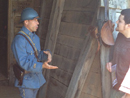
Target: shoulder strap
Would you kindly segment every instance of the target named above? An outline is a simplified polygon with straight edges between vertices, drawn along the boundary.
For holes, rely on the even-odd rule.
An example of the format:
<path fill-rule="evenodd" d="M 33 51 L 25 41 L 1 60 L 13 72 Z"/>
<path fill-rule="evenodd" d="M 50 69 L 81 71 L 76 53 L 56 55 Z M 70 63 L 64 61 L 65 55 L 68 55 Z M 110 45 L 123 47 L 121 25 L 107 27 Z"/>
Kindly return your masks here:
<path fill-rule="evenodd" d="M 36 47 L 33 45 L 32 44 L 34 44 L 29 36 L 26 36 L 26 35 L 19 33 L 17 35 L 22 35 L 29 43 L 33 49 L 34 51 L 35 56 L 37 59 L 38 60 L 38 53 L 37 53 L 37 50 Z M 30 39 L 30 41 L 29 40 Z M 31 43 L 32 42 L 32 44 Z M 28 37 L 28 38 L 27 37 Z M 28 38 L 29 38 L 29 39 Z M 30 42 L 31 41 L 31 42 Z"/>

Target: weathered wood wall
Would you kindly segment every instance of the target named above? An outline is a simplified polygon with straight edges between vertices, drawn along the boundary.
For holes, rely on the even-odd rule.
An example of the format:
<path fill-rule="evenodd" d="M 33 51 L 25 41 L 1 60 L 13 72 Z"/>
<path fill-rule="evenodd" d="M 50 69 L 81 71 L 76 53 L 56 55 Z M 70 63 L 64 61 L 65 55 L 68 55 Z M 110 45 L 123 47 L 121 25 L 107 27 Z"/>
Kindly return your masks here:
<path fill-rule="evenodd" d="M 91 23 L 94 17 L 95 12 L 97 8 L 98 0 L 65 0 L 65 2 L 63 12 L 62 11 L 59 15 L 61 15 L 61 20 L 58 20 L 58 25 L 60 22 L 59 29 L 54 31 L 58 31 L 57 35 L 56 36 L 56 43 L 54 47 L 53 58 L 52 64 L 57 66 L 60 68 L 56 70 L 50 70 L 49 73 L 50 76 L 45 98 L 51 98 L 55 96 L 57 98 L 65 98 L 66 94 L 68 88 L 74 71 L 77 64 L 78 58 L 79 60 L 80 53 L 82 50 L 87 33 L 88 35 L 87 29 L 88 27 Z M 54 24 L 51 24 L 53 30 L 53 27 L 56 27 L 57 23 L 51 22 Z M 51 34 L 50 39 L 48 40 L 50 40 L 55 39 L 53 34 Z M 46 44 L 50 44 L 47 46 L 53 46 L 53 42 L 50 43 L 46 42 Z M 57 2 L 55 0 L 53 3 L 53 7 Z M 58 4 L 58 6 L 61 4 L 60 0 Z M 59 9 L 55 10 L 54 11 L 55 11 L 59 10 L 60 12 L 60 6 L 59 8 Z M 48 31 L 50 32 L 49 33 L 56 33 L 54 32 Z M 58 15 L 57 19 L 59 18 L 60 19 Z M 56 20 L 52 20 L 50 21 L 54 21 Z M 55 1 L 56 3 L 54 3 Z M 55 12 L 51 12 L 53 13 Z M 55 17 L 55 15 L 53 16 Z M 55 19 L 57 18 L 53 18 Z M 40 98 L 42 98 L 41 96 Z M 52 36 L 52 39 L 51 38 Z M 42 92 L 41 93 L 42 95 Z"/>
<path fill-rule="evenodd" d="M 89 72 L 88 77 L 86 80 L 80 96 L 79 98 L 104 98 L 102 97 L 101 86 L 101 73 L 100 58 L 100 52 L 98 52 L 98 53 L 95 57 L 93 63 Z"/>
<path fill-rule="evenodd" d="M 0 48 L 1 46 L 0 51 L 0 58 L 1 62 L 0 67 L 0 73 L 1 73 L 7 77 L 8 73 L 7 72 L 7 25 L 8 19 L 7 21 L 8 15 L 8 1 L 6 0 L 0 0 L 1 4 L 0 2 Z"/>
<path fill-rule="evenodd" d="M 53 0 L 42 0 L 41 5 L 40 17 L 41 17 L 40 23 L 38 31 L 38 36 L 40 37 L 41 45 L 41 49 L 44 49 L 46 37 L 48 31 L 48 27 L 50 18 L 51 10 L 52 10 Z"/>

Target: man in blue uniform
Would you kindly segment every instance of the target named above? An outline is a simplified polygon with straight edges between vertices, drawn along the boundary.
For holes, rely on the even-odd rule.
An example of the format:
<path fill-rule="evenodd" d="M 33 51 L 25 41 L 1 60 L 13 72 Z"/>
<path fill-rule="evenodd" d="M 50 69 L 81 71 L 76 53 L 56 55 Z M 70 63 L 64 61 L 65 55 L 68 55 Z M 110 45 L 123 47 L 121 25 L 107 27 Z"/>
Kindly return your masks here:
<path fill-rule="evenodd" d="M 30 8 L 26 8 L 22 11 L 21 18 L 21 22 L 23 22 L 23 26 L 24 25 L 18 33 L 18 34 L 23 32 L 25 35 L 29 36 L 33 43 L 33 46 L 36 47 L 38 55 L 42 55 L 45 61 L 46 62 L 39 62 L 36 57 L 33 49 L 29 43 L 26 38 L 21 35 L 16 35 L 12 43 L 11 48 L 13 52 L 15 58 L 17 62 L 20 66 L 22 68 L 27 72 L 24 76 L 22 85 L 19 85 L 18 81 L 16 78 L 15 85 L 17 87 L 19 87 L 21 97 L 24 98 L 36 98 L 36 95 L 39 88 L 46 82 L 44 78 L 42 73 L 42 69 L 46 68 L 47 69 L 56 69 L 59 67 L 50 65 L 47 63 L 51 62 L 51 56 L 50 51 L 46 50 L 47 51 L 41 51 L 40 48 L 40 40 L 38 36 L 34 33 L 37 31 L 38 27 L 39 24 L 38 19 L 40 19 L 37 13 L 34 9 Z"/>

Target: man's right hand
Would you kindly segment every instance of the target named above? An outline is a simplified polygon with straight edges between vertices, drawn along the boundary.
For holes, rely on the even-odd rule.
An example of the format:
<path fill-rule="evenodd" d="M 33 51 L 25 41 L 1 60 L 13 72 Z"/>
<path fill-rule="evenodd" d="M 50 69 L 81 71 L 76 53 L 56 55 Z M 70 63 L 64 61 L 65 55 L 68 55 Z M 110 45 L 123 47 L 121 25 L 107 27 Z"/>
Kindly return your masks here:
<path fill-rule="evenodd" d="M 51 69 L 57 69 L 59 67 L 55 66 L 48 64 L 48 62 L 44 62 L 42 66 L 42 68 Z"/>
<path fill-rule="evenodd" d="M 108 62 L 106 65 L 106 67 L 109 72 L 112 72 L 112 62 Z"/>

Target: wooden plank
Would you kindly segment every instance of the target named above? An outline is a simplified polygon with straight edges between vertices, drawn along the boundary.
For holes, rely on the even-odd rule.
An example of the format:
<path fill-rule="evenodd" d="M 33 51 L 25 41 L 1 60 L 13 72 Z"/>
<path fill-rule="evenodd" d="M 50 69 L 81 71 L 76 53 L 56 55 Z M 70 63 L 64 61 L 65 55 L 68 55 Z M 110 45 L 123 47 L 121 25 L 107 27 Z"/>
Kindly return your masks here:
<path fill-rule="evenodd" d="M 13 10 L 11 10 L 15 12 L 14 16 L 20 16 L 23 9 L 27 7 L 31 7 L 34 8 L 39 14 L 40 9 L 39 11 L 40 8 L 40 5 L 36 5 L 39 4 L 40 4 L 41 0 L 37 0 L 37 3 L 35 3 L 35 0 L 19 0 L 21 1 L 12 0 L 12 6 Z"/>
<path fill-rule="evenodd" d="M 33 5 L 36 9 L 37 7 L 39 11 L 38 10 L 38 14 L 40 10 L 39 9 L 41 6 L 43 0 L 36 0 L 38 1 L 34 0 L 33 1 Z"/>
<path fill-rule="evenodd" d="M 92 62 L 95 56 L 97 44 L 96 39 L 94 39 L 89 36 L 85 39 L 83 46 L 79 59 L 74 72 L 69 86 L 66 94 L 65 98 L 79 98 L 80 95 L 84 84 L 89 72 Z"/>
<path fill-rule="evenodd" d="M 86 93 L 82 93 L 82 94 L 81 98 L 101 98 L 101 97 L 94 96 Z M 86 97 L 86 96 L 87 96 L 88 97 Z"/>
<path fill-rule="evenodd" d="M 113 89 L 112 87 L 111 89 L 110 98 L 123 98 L 121 97 L 125 94 L 124 93 Z"/>
<path fill-rule="evenodd" d="M 45 39 L 41 40 L 40 39 L 40 43 L 43 44 L 41 46 L 41 50 L 44 50 L 45 40 Z"/>
<path fill-rule="evenodd" d="M 50 80 L 48 88 L 49 88 L 48 91 L 47 98 L 64 98 L 65 95 L 67 90 L 67 87 L 55 79 L 51 77 Z M 50 94 L 50 92 L 51 92 L 51 93 Z"/>
<path fill-rule="evenodd" d="M 47 31 L 46 30 L 42 30 L 41 36 L 39 36 L 40 40 L 44 40 L 44 44 L 45 43 L 47 32 L 46 34 Z M 42 45 L 44 47 L 43 43 L 41 43 L 41 47 Z"/>
<path fill-rule="evenodd" d="M 63 70 L 61 70 L 60 68 L 56 70 L 52 70 L 50 71 L 51 73 L 50 72 L 51 77 L 55 78 L 56 80 L 60 82 L 66 86 L 68 86 L 70 82 L 72 76 L 73 75 Z"/>
<path fill-rule="evenodd" d="M 50 6 L 51 6 L 51 7 L 48 8 L 46 5 L 44 9 L 45 11 L 43 17 L 43 18 L 50 19 L 50 15 L 51 15 L 52 5 L 48 5 Z M 46 0 L 46 1 L 47 1 L 48 0 Z M 52 1 L 52 3 L 53 3 L 53 2 Z M 43 20 L 43 22 L 44 22 L 44 21 Z"/>
<path fill-rule="evenodd" d="M 98 2 L 98 0 L 66 0 L 64 10 L 68 10 L 71 11 L 69 10 L 73 11 L 71 10 L 76 11 L 89 11 L 87 10 L 92 11 L 95 9 L 95 8 Z"/>
<path fill-rule="evenodd" d="M 40 29 L 39 27 L 37 34 L 38 32 L 38 36 L 40 37 L 40 40 L 42 40 L 41 42 L 41 46 L 43 50 L 44 48 L 46 37 L 48 30 L 49 19 L 45 18 L 44 19 L 42 15 L 42 17 L 43 18 L 40 22 Z M 43 14 L 45 14 L 44 12 Z"/>
<path fill-rule="evenodd" d="M 49 88 L 47 94 L 47 96 L 45 96 L 43 92 L 45 92 L 43 88 L 46 86 L 44 85 L 43 84 L 42 88 L 40 88 L 38 95 L 37 97 L 40 98 L 64 98 L 64 95 L 67 89 L 67 87 L 63 84 L 55 79 L 56 78 L 50 77 L 50 79 L 48 85 L 49 85 L 48 88 Z M 41 94 L 40 96 L 39 94 L 40 92 Z M 45 90 L 46 90 L 46 89 L 45 88 Z"/>
<path fill-rule="evenodd" d="M 101 92 L 101 77 L 100 74 L 97 74 L 97 73 L 92 73 L 90 72 L 90 76 L 88 76 L 87 82 L 85 83 L 83 90 L 84 93 L 87 93 L 100 98 L 102 98 L 102 92 Z M 85 96 L 88 97 L 88 96 Z M 90 79 L 88 80 L 88 79 Z M 82 96 L 82 95 L 81 96 Z M 79 98 L 80 98 L 80 97 Z M 81 98 L 82 98 L 82 97 Z"/>
<path fill-rule="evenodd" d="M 73 9 L 71 8 L 77 8 L 75 7 L 76 5 L 76 0 L 65 0 L 64 10 L 67 8 Z"/>
<path fill-rule="evenodd" d="M 22 29 L 20 28 L 14 28 L 14 36 Z"/>
<path fill-rule="evenodd" d="M 88 98 L 88 95 L 88 94 L 93 96 L 93 97 L 89 97 L 89 98 L 93 98 L 94 96 L 97 98 L 102 98 L 101 85 L 101 74 L 100 61 L 100 57 L 99 52 L 95 57 L 92 65 L 87 79 L 86 80 L 82 90 L 82 92 L 79 98 L 83 98 L 84 95 L 84 97 L 85 98 L 85 97 Z M 86 93 L 86 97 L 85 95 Z"/>
<path fill-rule="evenodd" d="M 101 65 L 102 79 L 102 90 L 103 98 L 110 98 L 110 94 L 111 84 L 111 79 L 110 74 L 107 70 L 105 65 L 106 65 L 107 62 L 109 62 L 109 54 L 110 48 L 109 47 L 105 47 L 103 44 L 101 47 L 101 56 L 100 57 L 101 61 Z"/>
<path fill-rule="evenodd" d="M 42 27 L 41 32 L 42 33 L 48 33 L 46 32 L 42 32 L 43 31 L 48 31 L 49 19 L 45 18 L 44 17 L 40 23 L 41 29 Z"/>
<path fill-rule="evenodd" d="M 96 9 L 96 5 L 97 5 L 99 0 L 77 0 L 77 6 L 78 8 L 87 9 L 94 9 L 95 10 Z"/>
<path fill-rule="evenodd" d="M 47 1 L 51 2 L 50 6 L 51 4 L 52 6 L 53 1 L 47 0 L 42 0 L 42 5 L 41 3 L 42 7 L 41 5 L 41 11 L 40 16 L 41 18 L 38 31 L 38 35 L 41 39 L 40 38 L 41 45 L 41 49 L 44 49 L 45 43 L 45 41 L 43 37 L 45 33 L 45 36 L 47 34 L 48 30 L 48 25 L 49 21 L 50 21 L 49 19 L 47 24 L 47 20 L 46 20 L 44 24 L 44 20 L 48 18 L 45 17 L 47 16 L 44 16 L 46 12 L 48 4 Z M 38 98 L 46 98 L 47 91 L 47 87 L 49 79 L 46 75 L 45 73 L 46 71 L 44 68 L 43 72 L 44 76 L 47 81 L 47 83 L 43 85 L 40 89 L 38 94 Z M 45 31 L 47 30 L 47 32 L 46 32 L 43 31 L 46 30 Z M 49 13 L 51 13 L 50 11 Z M 44 27 L 42 26 L 46 26 Z M 45 29 L 43 30 L 43 28 Z"/>
<path fill-rule="evenodd" d="M 72 47 L 69 47 L 63 44 L 64 45 L 60 44 L 57 43 L 56 45 L 55 54 L 62 56 L 71 60 L 76 60 L 74 61 L 78 60 L 80 52 L 81 49 L 77 49 Z M 81 47 L 80 46 L 80 48 L 81 48 Z"/>
<path fill-rule="evenodd" d="M 44 21 L 43 22 L 44 18 L 43 19 L 44 15 L 44 14 L 46 10 L 45 8 L 46 6 L 46 0 L 43 0 L 41 5 L 43 6 L 41 6 L 40 17 L 42 17 L 40 20 L 39 29 L 38 27 L 38 32 L 37 32 L 39 37 L 42 36 L 42 32 Z"/>
<path fill-rule="evenodd" d="M 75 48 L 80 47 L 82 47 L 82 45 L 84 41 L 84 39 L 77 38 L 69 36 L 59 34 L 57 38 L 57 43 L 58 43 L 71 47 Z"/>
<path fill-rule="evenodd" d="M 21 28 L 23 25 L 23 23 L 20 23 L 21 16 L 20 18 L 20 16 L 16 16 L 14 19 L 14 24 L 15 28 Z"/>
<path fill-rule="evenodd" d="M 61 69 L 71 74 L 74 72 L 75 66 L 77 62 L 78 61 L 74 61 L 63 57 L 59 55 L 54 54 L 53 57 L 52 64 L 55 65 L 56 65 Z"/>
<path fill-rule="evenodd" d="M 53 2 L 55 0 L 45 0 L 44 4 L 45 2 L 46 4 L 46 8 L 52 8 Z"/>
<path fill-rule="evenodd" d="M 64 6 L 64 4 L 65 0 L 60 1 L 62 0 L 54 0 L 53 3 L 53 5 L 50 19 L 48 31 L 46 41 L 45 48 L 47 48 L 51 50 L 53 55 L 55 47 L 55 46 L 57 38 L 57 37 L 59 30 L 61 19 L 62 13 Z"/>
<path fill-rule="evenodd" d="M 60 31 L 59 29 L 59 34 L 70 36 L 78 38 L 80 38 L 84 39 L 85 37 L 86 34 L 87 36 L 88 30 L 87 32 L 88 25 L 80 24 L 73 23 L 61 22 Z"/>
<path fill-rule="evenodd" d="M 13 54 L 11 50 L 11 43 L 13 39 L 14 35 L 14 28 L 13 30 L 14 26 L 13 16 L 12 9 L 12 0 L 9 0 L 8 3 L 8 9 L 9 7 L 8 12 L 8 49 L 7 47 L 8 51 L 8 54 L 7 52 L 8 56 L 8 62 L 7 60 L 8 64 L 8 73 L 11 73 L 9 74 L 8 74 L 9 80 L 9 84 L 12 85 L 13 85 L 14 81 L 14 78 L 12 78 L 12 74 L 13 72 L 12 68 L 13 60 Z"/>
<path fill-rule="evenodd" d="M 50 19 L 50 15 L 52 7 L 53 1 L 51 0 L 43 0 L 42 2 L 42 6 L 40 16 L 41 17 L 39 26 L 38 33 L 37 31 L 39 38 L 40 36 L 40 40 L 42 40 L 41 42 L 41 46 L 43 50 L 44 48 L 45 42 L 47 33 L 48 31 L 48 27 Z"/>
<path fill-rule="evenodd" d="M 67 22 L 72 23 L 83 24 L 90 25 L 92 20 L 93 20 L 93 18 L 94 10 L 93 12 L 87 11 L 63 11 L 62 22 Z"/>

